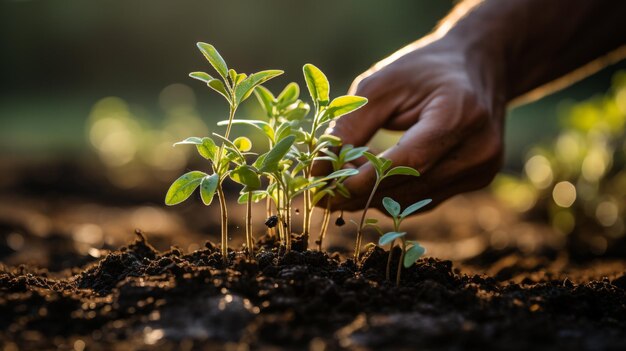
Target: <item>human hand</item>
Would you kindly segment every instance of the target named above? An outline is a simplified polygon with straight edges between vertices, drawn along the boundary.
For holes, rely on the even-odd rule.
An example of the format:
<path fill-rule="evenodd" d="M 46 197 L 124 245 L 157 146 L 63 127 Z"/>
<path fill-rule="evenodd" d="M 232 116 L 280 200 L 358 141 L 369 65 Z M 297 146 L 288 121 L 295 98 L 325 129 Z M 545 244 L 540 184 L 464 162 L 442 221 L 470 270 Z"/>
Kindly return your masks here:
<path fill-rule="evenodd" d="M 503 120 L 506 104 L 501 75 L 504 69 L 492 55 L 494 51 L 451 38 L 435 40 L 424 39 L 382 61 L 356 79 L 349 93 L 369 98 L 369 102 L 364 108 L 341 118 L 329 129 L 329 133 L 342 138 L 344 144 L 365 145 L 380 128 L 406 131 L 398 143 L 381 155 L 393 161 L 393 166 L 410 166 L 420 171 L 421 177 L 393 176 L 382 183 L 373 202 L 376 207 L 382 208 L 380 199 L 389 195 L 404 206 L 425 198 L 432 198 L 435 205 L 456 194 L 481 188 L 489 184 L 501 166 L 503 154 Z M 361 173 L 347 179 L 344 183 L 352 195 L 349 199 L 338 196 L 332 199 L 332 208 L 336 210 L 356 210 L 364 207 L 375 180 L 375 171 L 365 160 L 358 160 L 348 167 L 358 167 Z M 323 165 L 316 164 L 313 173 L 322 174 L 327 171 Z"/>

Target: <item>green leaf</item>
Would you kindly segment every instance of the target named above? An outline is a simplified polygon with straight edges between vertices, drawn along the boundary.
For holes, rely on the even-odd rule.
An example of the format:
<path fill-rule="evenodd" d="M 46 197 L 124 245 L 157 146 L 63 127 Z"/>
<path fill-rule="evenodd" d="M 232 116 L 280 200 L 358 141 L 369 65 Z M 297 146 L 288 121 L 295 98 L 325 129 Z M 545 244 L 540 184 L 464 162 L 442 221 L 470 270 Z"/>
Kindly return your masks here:
<path fill-rule="evenodd" d="M 329 134 L 322 134 L 318 140 L 318 143 L 327 142 L 328 142 L 329 145 L 334 146 L 340 146 L 342 142 L 341 138 L 337 137 L 337 136 Z"/>
<path fill-rule="evenodd" d="M 210 138 L 208 137 L 204 137 L 206 138 L 202 138 L 202 140 L 201 144 L 197 145 L 197 149 L 199 154 L 206 159 L 213 161 L 215 161 L 217 157 L 217 154 L 219 150 L 217 146 L 214 141 Z"/>
<path fill-rule="evenodd" d="M 257 203 L 268 196 L 268 192 L 263 190 L 259 190 L 255 191 L 252 191 L 252 202 Z M 239 204 L 243 204 L 247 203 L 248 198 L 249 194 L 248 192 L 243 192 L 245 193 L 241 193 L 237 201 Z"/>
<path fill-rule="evenodd" d="M 168 191 L 166 195 L 165 202 L 166 205 L 170 206 L 178 204 L 186 200 L 195 190 L 200 184 L 202 180 L 206 175 L 205 173 L 198 171 L 192 171 L 183 175 L 173 182 Z"/>
<path fill-rule="evenodd" d="M 231 102 L 230 94 L 227 91 L 222 81 L 218 79 L 213 79 L 208 82 L 207 85 L 212 89 L 220 94 L 225 97 L 227 101 Z"/>
<path fill-rule="evenodd" d="M 261 166 L 260 171 L 270 173 L 275 172 L 279 170 L 279 165 L 280 161 L 284 158 L 293 144 L 295 140 L 295 136 L 291 135 L 286 137 L 278 142 L 267 154 L 264 159 Z"/>
<path fill-rule="evenodd" d="M 225 149 L 231 151 L 232 153 L 231 158 L 229 158 L 233 161 L 237 160 L 242 163 L 245 162 L 245 158 L 241 152 L 239 150 L 235 144 L 223 136 L 216 133 L 211 133 L 215 136 L 222 140 L 226 146 Z"/>
<path fill-rule="evenodd" d="M 257 86 L 271 79 L 284 73 L 283 71 L 279 70 L 267 70 L 252 74 L 241 82 L 239 84 L 235 89 L 235 94 L 234 101 L 236 105 L 244 101 L 254 90 Z"/>
<path fill-rule="evenodd" d="M 345 162 L 349 162 L 359 158 L 368 150 L 368 147 L 364 146 L 364 147 L 351 148 L 344 153 L 343 147 L 340 154 L 343 154 L 343 161 Z"/>
<path fill-rule="evenodd" d="M 291 108 L 288 111 L 284 112 L 284 116 L 283 117 L 289 121 L 299 121 L 305 118 L 308 113 L 309 113 L 310 109 L 309 105 L 301 101 L 299 101 Z"/>
<path fill-rule="evenodd" d="M 355 175 L 359 173 L 360 172 L 356 169 L 343 169 L 336 171 L 326 176 L 320 178 L 316 178 L 315 181 L 324 181 L 337 178 L 347 177 Z"/>
<path fill-rule="evenodd" d="M 269 123 L 259 120 L 245 120 L 235 119 L 230 122 L 233 124 L 240 124 L 249 125 L 254 127 L 264 132 L 264 133 L 273 143 L 274 139 L 274 132 Z M 226 126 L 229 122 L 228 120 L 224 120 L 217 123 L 218 126 Z"/>
<path fill-rule="evenodd" d="M 392 168 L 390 171 L 385 174 L 386 177 L 397 175 L 399 175 L 420 176 L 419 172 L 413 168 L 404 166 L 399 166 Z"/>
<path fill-rule="evenodd" d="M 271 92 L 266 88 L 262 86 L 258 86 L 253 90 L 256 96 L 263 109 L 268 117 L 272 117 L 273 111 L 273 107 L 275 100 L 275 98 Z"/>
<path fill-rule="evenodd" d="M 380 158 L 375 155 L 368 152 L 363 152 L 363 156 L 367 158 L 368 160 L 379 174 L 379 176 L 382 175 L 382 170 L 383 162 Z"/>
<path fill-rule="evenodd" d="M 317 106 L 326 106 L 329 101 L 329 91 L 330 89 L 328 80 L 324 74 L 320 69 L 315 66 L 311 64 L 305 64 L 303 67 L 303 71 L 306 83 L 311 97 L 315 102 Z"/>
<path fill-rule="evenodd" d="M 235 84 L 237 85 L 245 79 L 247 78 L 247 75 L 244 73 L 239 73 L 236 78 L 235 80 Z"/>
<path fill-rule="evenodd" d="M 386 245 L 397 239 L 402 237 L 406 235 L 406 232 L 388 232 L 380 237 L 379 240 L 379 245 L 382 246 Z"/>
<path fill-rule="evenodd" d="M 212 175 L 204 177 L 201 182 L 200 187 L 200 192 L 201 198 L 203 202 L 208 207 L 211 203 L 215 194 L 219 181 L 219 176 L 216 174 L 212 174 Z"/>
<path fill-rule="evenodd" d="M 332 189 L 327 188 L 322 190 L 315 192 L 314 196 L 313 196 L 311 201 L 313 206 L 314 206 L 320 201 L 327 196 L 334 197 L 334 193 Z"/>
<path fill-rule="evenodd" d="M 300 91 L 298 84 L 292 82 L 287 85 L 277 98 L 277 104 L 280 109 L 284 108 L 295 102 L 298 98 Z"/>
<path fill-rule="evenodd" d="M 252 143 L 249 138 L 241 136 L 241 137 L 236 138 L 233 142 L 237 149 L 242 152 L 246 152 L 250 151 L 252 147 Z"/>
<path fill-rule="evenodd" d="M 261 187 L 261 182 L 259 176 L 250 166 L 246 165 L 242 165 L 237 167 L 230 172 L 230 176 L 232 180 L 240 184 L 244 185 L 250 190 L 255 190 Z"/>
<path fill-rule="evenodd" d="M 322 118 L 320 122 L 322 123 L 329 120 L 333 120 L 338 118 L 344 115 L 352 112 L 360 108 L 365 105 L 368 101 L 366 98 L 358 96 L 347 95 L 345 96 L 341 96 L 333 99 L 326 109 Z"/>
<path fill-rule="evenodd" d="M 212 77 L 208 74 L 204 72 L 193 72 L 188 75 L 192 78 L 207 83 L 215 78 Z"/>
<path fill-rule="evenodd" d="M 229 77 L 233 86 L 236 85 L 237 75 L 237 73 L 233 68 L 229 69 L 228 74 Z"/>
<path fill-rule="evenodd" d="M 398 217 L 400 213 L 401 209 L 401 208 L 400 204 L 391 198 L 389 197 L 384 197 L 382 201 L 383 205 L 389 214 L 394 217 Z"/>
<path fill-rule="evenodd" d="M 415 262 L 418 259 L 425 254 L 426 250 L 426 249 L 417 243 L 413 243 L 415 244 L 412 246 L 406 251 L 403 264 L 405 268 L 408 268 L 412 266 Z"/>
<path fill-rule="evenodd" d="M 336 182 L 335 185 L 337 192 L 338 193 L 345 198 L 350 198 L 351 196 L 349 190 L 340 182 Z"/>
<path fill-rule="evenodd" d="M 432 202 L 432 199 L 426 199 L 415 203 L 407 207 L 400 215 L 401 219 L 406 217 L 427 205 Z"/>
<path fill-rule="evenodd" d="M 224 60 L 218 52 L 212 45 L 198 41 L 197 46 L 206 58 L 223 79 L 226 79 L 228 75 L 228 69 L 226 64 Z"/>
<path fill-rule="evenodd" d="M 202 138 L 198 137 L 189 137 L 184 140 L 180 142 L 174 143 L 173 146 L 189 144 L 198 145 L 198 144 L 202 144 Z"/>

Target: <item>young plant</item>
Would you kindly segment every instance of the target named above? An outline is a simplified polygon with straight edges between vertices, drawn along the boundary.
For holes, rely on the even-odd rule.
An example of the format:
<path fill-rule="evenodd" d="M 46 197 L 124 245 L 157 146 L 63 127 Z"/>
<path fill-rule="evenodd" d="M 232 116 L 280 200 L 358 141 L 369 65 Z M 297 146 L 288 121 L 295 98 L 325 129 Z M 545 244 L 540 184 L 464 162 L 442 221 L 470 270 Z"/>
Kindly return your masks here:
<path fill-rule="evenodd" d="M 302 68 L 308 90 L 313 101 L 314 109 L 314 114 L 309 131 L 299 130 L 299 144 L 304 146 L 302 150 L 296 150 L 295 157 L 298 162 L 295 168 L 295 172 L 300 172 L 308 182 L 312 182 L 312 167 L 314 161 L 322 151 L 332 146 L 340 146 L 341 140 L 334 136 L 324 134 L 317 136 L 333 121 L 364 106 L 367 102 L 366 98 L 358 96 L 346 95 L 335 98 L 331 101 L 329 97 L 330 86 L 327 78 L 321 70 L 312 64 L 307 64 Z M 304 203 L 303 234 L 306 240 L 310 232 L 311 217 L 313 210 L 312 194 L 314 187 L 306 186 L 303 191 Z"/>
<path fill-rule="evenodd" d="M 326 203 L 324 207 L 324 213 L 321 227 L 319 237 L 317 241 L 319 251 L 322 251 L 323 242 L 326 235 L 331 215 L 331 199 L 338 194 L 346 198 L 350 198 L 350 193 L 343 184 L 347 176 L 337 178 L 332 182 L 326 186 L 316 190 L 312 200 L 312 205 L 314 206 L 325 199 Z M 368 147 L 359 147 L 355 148 L 349 145 L 343 145 L 338 154 L 328 150 L 321 151 L 327 156 L 316 157 L 316 161 L 329 161 L 334 172 L 341 170 L 345 164 L 362 156 Z"/>
<path fill-rule="evenodd" d="M 360 250 L 362 243 L 363 230 L 366 225 L 366 215 L 376 192 L 379 186 L 384 179 L 396 175 L 402 175 L 417 176 L 421 175 L 418 171 L 410 167 L 403 166 L 399 166 L 391 168 L 392 164 L 392 161 L 388 159 L 374 155 L 368 152 L 364 152 L 363 154 L 374 167 L 376 175 L 376 180 L 362 213 L 360 221 L 358 225 L 354 257 L 355 262 L 357 262 L 360 255 Z"/>
<path fill-rule="evenodd" d="M 233 120 L 236 112 L 241 103 L 249 97 L 257 86 L 283 73 L 279 70 L 267 70 L 247 75 L 228 68 L 225 61 L 213 46 L 205 43 L 198 43 L 197 46 L 218 74 L 220 78 L 214 78 L 206 72 L 190 72 L 190 77 L 201 81 L 225 98 L 229 107 L 229 116 L 224 135 L 213 134 L 220 142 L 219 148 L 214 140 L 208 137 L 201 138 L 192 137 L 176 144 L 191 144 L 196 146 L 200 155 L 210 161 L 212 171 L 211 175 L 198 171 L 192 171 L 178 178 L 171 186 L 166 195 L 165 204 L 174 205 L 184 201 L 199 187 L 202 200 L 205 205 L 210 205 L 215 194 L 217 192 L 219 200 L 221 213 L 221 251 L 223 260 L 227 262 L 228 250 L 228 216 L 225 196 L 223 191 L 222 182 L 231 174 L 231 162 L 239 168 L 246 162 L 242 150 L 248 149 L 249 140 L 238 138 L 232 143 L 229 138 Z"/>
<path fill-rule="evenodd" d="M 386 233 L 379 238 L 379 246 L 390 244 L 388 259 L 386 269 L 386 279 L 390 281 L 390 271 L 392 256 L 395 240 L 401 239 L 401 255 L 398 264 L 396 279 L 396 285 L 399 285 L 400 282 L 402 263 L 406 269 L 414 264 L 416 260 L 424 254 L 425 250 L 418 242 L 405 240 L 406 232 L 400 232 L 400 225 L 405 218 L 410 215 L 431 203 L 432 199 L 427 199 L 419 201 L 409 206 L 401 212 L 401 205 L 389 197 L 385 197 L 382 202 L 384 207 L 392 218 L 394 223 L 394 231 Z"/>

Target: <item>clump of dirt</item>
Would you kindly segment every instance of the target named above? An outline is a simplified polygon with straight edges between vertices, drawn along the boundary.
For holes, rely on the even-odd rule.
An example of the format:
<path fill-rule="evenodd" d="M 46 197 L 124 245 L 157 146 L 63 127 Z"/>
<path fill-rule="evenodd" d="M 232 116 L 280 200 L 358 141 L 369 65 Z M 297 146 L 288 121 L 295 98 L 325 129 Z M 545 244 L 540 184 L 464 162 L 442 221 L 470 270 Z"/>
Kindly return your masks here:
<path fill-rule="evenodd" d="M 384 279 L 388 252 L 376 247 L 368 249 L 358 264 L 337 254 L 307 250 L 302 247 L 287 253 L 266 237 L 252 262 L 248 260 L 244 252 L 229 251 L 228 264 L 224 264 L 219 249 L 208 241 L 203 248 L 188 254 L 174 248 L 160 253 L 140 234 L 135 242 L 105 255 L 96 263 L 60 274 L 51 274 L 45 270 L 26 266 L 0 267 L 0 339 L 2 344 L 24 349 L 72 348 L 77 344 L 91 350 L 160 349 L 207 349 L 239 344 L 252 348 L 380 349 L 389 348 L 465 349 L 470 348 L 528 349 L 532 348 L 619 349 L 626 344 L 626 282 L 623 262 L 614 263 L 614 273 L 606 278 L 588 278 L 594 273 L 573 267 L 551 271 L 551 265 L 558 257 L 545 257 L 533 264 L 520 258 L 505 260 L 514 253 L 492 258 L 498 265 L 497 277 L 463 273 L 469 270 L 454 268 L 452 262 L 425 257 L 403 272 L 400 287 Z M 400 256 L 396 250 L 394 261 Z"/>

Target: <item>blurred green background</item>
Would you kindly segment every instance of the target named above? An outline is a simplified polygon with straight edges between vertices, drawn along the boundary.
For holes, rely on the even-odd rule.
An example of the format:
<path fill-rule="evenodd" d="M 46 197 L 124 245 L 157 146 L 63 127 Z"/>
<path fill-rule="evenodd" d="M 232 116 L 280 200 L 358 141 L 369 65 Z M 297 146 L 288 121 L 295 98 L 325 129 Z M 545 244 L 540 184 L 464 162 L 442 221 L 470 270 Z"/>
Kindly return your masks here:
<path fill-rule="evenodd" d="M 407 0 L 383 2 L 374 0 L 310 1 L 269 0 L 263 1 L 166 1 L 162 0 L 138 1 L 116 0 L 93 2 L 78 0 L 36 1 L 14 1 L 0 0 L 0 156 L 13 158 L 78 157 L 91 153 L 87 136 L 87 120 L 93 105 L 103 97 L 116 96 L 128 102 L 143 119 L 158 125 L 165 115 L 158 99 L 164 88 L 174 83 L 183 83 L 192 88 L 197 98 L 196 109 L 207 125 L 223 117 L 223 105 L 216 95 L 186 77 L 189 71 L 207 69 L 207 64 L 194 45 L 198 40 L 212 43 L 219 49 L 231 66 L 242 72 L 271 68 L 285 69 L 286 75 L 269 85 L 274 90 L 293 80 L 301 83 L 301 66 L 307 62 L 315 63 L 329 75 L 335 95 L 345 91 L 355 76 L 386 55 L 429 32 L 453 5 L 453 1 L 432 0 L 426 1 Z M 507 127 L 507 169 L 520 169 L 527 146 L 556 133 L 559 104 L 566 99 L 580 100 L 609 89 L 612 73 L 626 65 L 621 62 L 559 93 L 511 111 Z"/>

